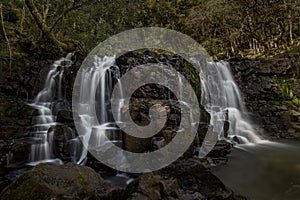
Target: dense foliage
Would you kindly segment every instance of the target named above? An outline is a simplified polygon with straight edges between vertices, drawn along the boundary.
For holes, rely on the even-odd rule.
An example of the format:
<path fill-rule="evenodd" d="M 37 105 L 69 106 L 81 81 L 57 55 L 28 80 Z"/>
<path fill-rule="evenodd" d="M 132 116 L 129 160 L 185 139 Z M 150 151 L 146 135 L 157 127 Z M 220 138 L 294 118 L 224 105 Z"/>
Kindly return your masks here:
<path fill-rule="evenodd" d="M 112 35 L 135 27 L 156 26 L 173 29 L 184 33 L 192 37 L 199 42 L 216 58 L 220 59 L 239 56 L 256 56 L 273 55 L 294 46 L 299 45 L 300 27 L 300 1 L 296 0 L 191 0 L 118 0 L 111 1 L 103 0 L 2 0 L 1 7 L 0 54 L 6 65 L 13 60 L 28 54 L 37 58 L 42 54 L 57 52 L 78 50 L 87 52 L 99 43 Z"/>

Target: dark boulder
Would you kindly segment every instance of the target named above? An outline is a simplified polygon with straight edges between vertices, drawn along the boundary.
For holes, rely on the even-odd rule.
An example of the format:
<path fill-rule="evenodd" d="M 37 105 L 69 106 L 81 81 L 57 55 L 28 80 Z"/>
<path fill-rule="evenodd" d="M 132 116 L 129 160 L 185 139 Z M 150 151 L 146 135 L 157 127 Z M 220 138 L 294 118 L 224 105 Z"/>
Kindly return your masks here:
<path fill-rule="evenodd" d="M 195 199 L 193 198 L 200 199 L 237 199 L 241 198 L 237 196 L 228 188 L 221 182 L 219 178 L 212 174 L 209 169 L 202 164 L 201 160 L 195 159 L 189 159 L 187 160 L 179 160 L 167 167 L 157 172 L 161 177 L 167 177 L 167 179 L 172 179 L 176 180 L 179 185 L 179 190 L 174 190 L 178 192 L 180 199 Z"/>
<path fill-rule="evenodd" d="M 122 194 L 122 189 L 112 186 L 104 181 L 93 169 L 84 166 L 80 166 L 70 163 L 60 166 L 56 166 L 45 164 L 40 164 L 31 170 L 26 172 L 10 185 L 3 190 L 1 194 L 1 199 L 84 199 L 118 199 Z"/>

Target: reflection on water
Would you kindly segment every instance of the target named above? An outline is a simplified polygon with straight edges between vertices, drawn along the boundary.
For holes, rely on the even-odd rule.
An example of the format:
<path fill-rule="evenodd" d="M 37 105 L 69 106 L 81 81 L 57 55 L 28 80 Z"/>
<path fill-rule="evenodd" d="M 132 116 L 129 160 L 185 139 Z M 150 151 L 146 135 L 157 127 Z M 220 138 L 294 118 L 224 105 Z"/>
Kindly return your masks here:
<path fill-rule="evenodd" d="M 229 156 L 229 162 L 224 166 L 220 166 L 213 169 L 213 173 L 219 177 L 226 185 L 235 191 L 235 193 L 248 197 L 249 199 L 260 200 L 270 199 L 275 200 L 291 200 L 300 199 L 300 140 L 280 140 L 277 142 L 267 142 L 262 144 L 252 145 L 244 145 L 235 148 Z"/>

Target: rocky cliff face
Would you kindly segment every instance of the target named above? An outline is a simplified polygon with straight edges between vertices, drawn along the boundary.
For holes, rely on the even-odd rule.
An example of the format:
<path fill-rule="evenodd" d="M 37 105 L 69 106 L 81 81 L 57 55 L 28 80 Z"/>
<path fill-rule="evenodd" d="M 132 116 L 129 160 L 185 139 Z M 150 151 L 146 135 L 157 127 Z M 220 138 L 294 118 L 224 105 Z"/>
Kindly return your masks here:
<path fill-rule="evenodd" d="M 241 90 L 253 120 L 258 126 L 262 135 L 266 136 L 290 138 L 300 137 L 300 61 L 299 54 L 295 54 L 267 59 L 233 59 L 229 61 L 236 81 Z M 15 155 L 14 159 L 18 162 L 26 161 L 27 158 L 24 152 L 28 152 L 30 145 L 27 140 L 19 140 L 25 137 L 31 124 L 31 119 L 35 112 L 25 103 L 34 98 L 42 86 L 43 78 L 52 62 L 51 60 L 43 60 L 35 63 L 22 71 L 16 71 L 12 77 L 7 77 L 1 80 L 0 85 L 1 92 L 0 103 L 1 118 L 0 129 L 0 147 L 1 151 L 0 160 L 0 165 L 6 164 L 9 156 L 7 152 L 11 151 Z M 132 110 L 132 115 L 138 124 L 147 124 L 148 109 L 153 102 L 147 100 L 147 98 L 165 101 L 165 106 L 171 107 L 169 115 L 169 123 L 172 127 L 177 125 L 180 119 L 180 110 L 176 104 L 176 100 L 172 102 L 166 99 L 169 98 L 174 99 L 174 95 L 168 91 L 163 87 L 152 85 L 140 89 L 136 91 L 132 100 L 131 105 L 138 104 Z M 157 54 L 149 51 L 142 53 L 129 53 L 118 58 L 117 62 L 123 74 L 135 66 L 147 63 L 167 63 L 178 69 L 191 83 L 200 99 L 199 80 L 191 77 L 197 72 L 191 70 L 187 62 L 176 56 L 169 56 L 162 54 Z M 66 96 L 69 103 L 71 102 L 72 85 L 77 71 L 83 58 L 77 55 L 77 59 L 74 59 L 75 64 L 66 74 L 64 84 L 67 92 Z M 63 135 L 63 132 L 58 130 L 74 129 L 71 109 L 60 110 L 57 114 L 57 121 L 62 123 L 61 128 L 57 127 L 57 135 Z M 124 143 L 127 149 L 131 149 L 137 152 L 148 150 L 152 140 L 143 141 L 140 146 L 136 145 L 137 139 L 125 136 L 128 142 Z M 205 119 L 199 129 L 199 138 L 203 139 L 207 130 L 207 125 L 209 121 L 209 116 L 203 109 L 201 119 Z M 166 143 L 172 136 L 172 131 L 166 131 L 157 135 L 159 140 L 163 139 Z M 64 155 L 60 152 L 56 153 L 64 160 Z M 62 147 L 62 144 L 56 144 Z"/>
<path fill-rule="evenodd" d="M 267 136 L 289 138 L 300 137 L 300 57 L 298 53 L 293 55 L 287 55 L 279 57 L 267 59 L 233 59 L 229 61 L 236 81 L 242 92 L 248 109 L 249 110 L 253 120 L 261 129 L 261 134 Z"/>
<path fill-rule="evenodd" d="M 114 187 L 105 183 L 97 173 L 86 167 L 80 167 L 73 164 L 69 164 L 62 166 L 53 166 L 42 164 L 25 173 L 2 192 L 2 199 L 9 199 L 17 193 L 16 199 L 24 197 L 31 198 L 38 192 L 39 198 L 63 198 L 68 199 L 86 197 L 105 199 L 154 199 L 200 199 L 213 198 L 232 199 L 239 198 L 206 168 L 213 161 L 184 159 L 192 156 L 194 152 L 194 146 L 192 145 L 184 158 L 163 171 L 152 174 L 142 175 L 128 186 L 125 190 Z M 13 102 L 3 100 L 3 104 L 10 108 L 3 111 L 3 118 L 8 117 L 9 123 L 2 123 L 2 127 L 7 127 L 1 130 L 2 138 L 0 151 L 3 158 L 0 164 L 0 186 L 6 186 L 11 182 L 1 176 L 7 171 L 2 171 L 1 165 L 5 166 L 8 161 L 20 167 L 26 162 L 31 143 L 25 138 L 28 138 L 27 132 L 32 124 L 31 118 L 35 115 L 36 111 L 26 105 L 27 100 L 32 100 L 40 89 L 38 86 L 43 82 L 43 73 L 50 66 L 51 62 L 43 64 L 32 67 L 33 72 L 28 74 L 22 73 L 19 79 L 6 81 L 7 86 L 12 85 L 8 90 L 8 95 Z M 124 135 L 125 142 L 124 149 L 134 152 L 142 152 L 155 150 L 167 144 L 174 136 L 174 130 L 180 121 L 181 117 L 179 103 L 172 92 L 163 87 L 154 84 L 139 88 L 133 95 L 130 105 L 130 112 L 134 121 L 141 125 L 149 123 L 149 108 L 157 102 L 168 108 L 168 129 L 162 131 L 153 138 L 142 140 Z M 167 63 L 173 66 L 177 66 L 178 70 L 188 79 L 196 91 L 200 100 L 199 79 L 198 72 L 193 71 L 183 59 L 176 56 L 169 56 L 146 52 L 142 53 L 131 53 L 124 55 L 117 59 L 117 63 L 124 75 L 128 69 L 147 62 L 154 63 Z M 66 163 L 70 161 L 68 149 L 68 140 L 72 139 L 72 128 L 75 132 L 71 108 L 67 106 L 56 112 L 56 121 L 61 123 L 49 129 L 49 131 L 54 131 L 54 155 Z M 75 66 L 68 71 L 65 78 L 66 96 L 66 103 L 71 102 L 72 84 L 80 63 L 80 58 L 78 62 L 74 60 Z M 200 140 L 204 138 L 208 126 L 210 115 L 202 108 L 201 116 L 202 122 L 198 131 Z M 217 148 L 209 155 L 215 159 L 230 152 L 231 145 L 218 143 Z M 108 174 L 103 166 L 89 156 L 87 165 L 92 167 L 99 172 L 104 171 L 104 176 Z M 9 110 L 14 108 L 18 104 L 22 104 L 24 108 L 15 110 L 11 118 L 7 115 Z M 186 174 L 185 179 L 180 179 L 182 173 Z M 15 95 L 14 90 L 21 91 Z M 0 86 L 6 88 L 5 83 Z M 10 129 L 10 127 L 17 127 L 17 129 Z M 193 79 L 191 74 L 196 74 Z M 20 120 L 24 124 L 19 124 Z M 13 158 L 8 157 L 13 154 Z M 191 183 L 193 188 L 189 188 Z M 111 173 L 111 169 L 107 170 Z"/>
<path fill-rule="evenodd" d="M 275 137 L 300 137 L 300 87 L 300 63 L 299 54 L 294 56 L 265 59 L 234 59 L 230 60 L 231 67 L 237 82 L 241 90 L 253 120 L 261 129 L 263 135 Z M 0 167 L 5 165 L 12 161 L 16 164 L 26 162 L 30 146 L 30 141 L 26 140 L 26 135 L 31 124 L 31 120 L 35 113 L 25 102 L 32 100 L 39 90 L 45 73 L 52 62 L 46 61 L 34 65 L 23 71 L 14 74 L 14 77 L 0 80 L 0 109 L 1 113 L 0 136 Z M 238 198 L 204 167 L 198 160 L 183 159 L 156 174 L 144 175 L 137 179 L 124 190 L 116 189 L 118 198 L 125 198 L 137 199 L 146 196 L 150 193 L 162 198 L 167 196 L 171 199 L 200 199 L 204 198 L 221 199 L 233 199 Z M 154 138 L 142 140 L 124 135 L 125 143 L 124 148 L 130 151 L 137 152 L 151 151 L 159 147 L 152 144 L 166 145 L 173 137 L 172 129 L 177 126 L 180 120 L 180 109 L 174 95 L 158 85 L 148 85 L 137 90 L 134 94 L 130 105 L 131 115 L 135 122 L 141 125 L 149 124 L 149 107 L 159 101 L 168 108 L 168 123 L 170 130 L 165 130 L 157 134 Z M 167 63 L 177 68 L 190 82 L 196 91 L 199 99 L 201 94 L 199 90 L 199 76 L 192 77 L 196 72 L 191 70 L 186 62 L 177 56 L 160 55 L 151 52 L 137 53 L 131 53 L 124 55 L 117 59 L 117 63 L 123 73 L 138 65 L 147 63 Z M 66 162 L 70 161 L 68 147 L 69 134 L 70 130 L 75 131 L 72 114 L 70 107 L 57 112 L 57 120 L 61 125 L 51 128 L 55 133 L 55 156 Z M 109 192 L 93 193 L 95 185 L 82 186 L 82 182 L 90 177 L 75 179 L 72 172 L 78 170 L 75 165 L 69 165 L 68 171 L 71 175 L 64 178 L 74 183 L 72 187 L 78 193 L 74 193 L 60 194 L 77 196 L 86 192 L 93 195 L 112 197 L 110 191 L 112 187 L 107 185 L 98 175 L 94 176 L 95 182 L 102 183 L 101 187 Z M 62 182 L 56 177 L 61 177 L 60 173 L 46 165 L 41 165 L 35 168 L 48 175 L 51 180 L 46 189 L 43 181 L 48 180 L 44 175 L 37 181 L 43 180 L 41 187 L 48 194 L 56 195 L 58 188 L 54 185 Z M 74 59 L 75 65 L 67 73 L 65 80 L 67 102 L 71 102 L 72 86 L 76 73 L 83 58 Z M 10 194 L 20 190 L 31 179 L 25 176 L 31 174 L 34 170 L 24 174 L 21 178 L 2 193 L 2 198 L 9 198 Z M 219 142 L 209 156 L 215 158 L 224 157 L 230 150 L 230 145 Z M 198 131 L 200 140 L 204 138 L 208 126 L 210 115 L 202 108 L 202 121 Z M 9 182 L 1 177 L 5 172 L 0 168 L 0 186 L 6 186 Z M 90 162 L 86 163 L 101 172 L 103 166 L 97 168 L 97 163 Z M 193 146 L 186 154 L 189 158 L 193 153 Z M 11 160 L 10 154 L 15 155 Z M 180 178 L 183 173 L 185 178 Z M 87 174 L 93 173 L 88 170 Z M 29 184 L 30 187 L 35 184 Z"/>
<path fill-rule="evenodd" d="M 300 61 L 299 54 L 287 55 L 275 58 L 265 59 L 233 59 L 229 61 L 236 81 L 241 90 L 253 120 L 260 130 L 259 132 L 264 136 L 291 138 L 300 137 Z M 35 112 L 26 103 L 34 98 L 42 86 L 43 79 L 52 62 L 51 60 L 43 60 L 33 64 L 22 71 L 15 71 L 11 77 L 8 76 L 0 81 L 0 109 L 1 113 L 0 118 L 0 165 L 6 165 L 9 159 L 9 152 L 13 152 L 15 161 L 19 162 L 23 162 L 27 160 L 26 152 L 30 150 L 30 143 L 24 138 L 28 132 L 31 124 L 31 119 Z M 154 85 L 141 88 L 135 92 L 131 105 L 137 105 L 132 107 L 132 115 L 136 122 L 142 125 L 149 123 L 148 115 L 149 107 L 154 103 L 153 99 L 157 101 L 166 101 L 162 104 L 170 108 L 168 123 L 172 126 L 176 126 L 179 122 L 180 118 L 180 112 L 176 100 L 172 102 L 167 100 L 169 98 L 174 99 L 174 95 L 163 87 Z M 177 56 L 168 56 L 147 51 L 143 53 L 129 53 L 118 58 L 117 62 L 123 74 L 135 66 L 147 63 L 166 63 L 173 66 L 188 79 L 196 91 L 199 100 L 201 94 L 198 76 L 191 77 L 198 73 L 191 70 L 188 63 Z M 75 130 L 72 118 L 71 108 L 58 111 L 57 116 L 57 121 L 63 124 L 56 128 L 57 141 L 63 141 L 55 144 L 60 147 L 61 151 L 56 153 L 63 160 L 68 161 L 69 157 L 65 152 L 68 147 L 67 141 L 59 139 L 64 136 L 65 131 L 60 131 L 72 129 Z M 72 85 L 77 71 L 84 57 L 77 56 L 74 60 L 75 64 L 66 73 L 64 84 L 66 91 L 67 102 L 71 102 Z M 126 140 L 125 144 L 125 148 L 138 152 L 150 150 L 151 140 L 140 141 L 135 138 L 125 136 Z M 201 108 L 203 122 L 198 131 L 200 140 L 204 138 L 209 120 L 209 115 Z M 165 145 L 172 137 L 172 131 L 163 131 L 154 139 Z M 136 145 L 137 141 L 141 142 L 142 145 Z M 151 97 L 151 101 L 146 99 Z"/>
<path fill-rule="evenodd" d="M 138 124 L 143 126 L 148 124 L 150 122 L 149 115 L 149 111 L 150 107 L 157 103 L 158 103 L 167 108 L 168 112 L 168 119 L 163 130 L 157 134 L 156 134 L 154 138 L 147 138 L 145 139 L 135 138 L 124 133 L 125 145 L 125 149 L 134 152 L 142 152 L 151 150 L 150 144 L 156 143 L 156 139 L 163 146 L 168 144 L 176 134 L 176 129 L 179 126 L 181 117 L 180 103 L 174 93 L 164 86 L 154 84 L 151 84 L 138 88 L 131 97 L 130 110 L 132 119 Z M 160 63 L 173 67 L 187 79 L 193 88 L 198 99 L 200 101 L 201 97 L 199 72 L 189 63 L 181 57 L 177 55 L 169 55 L 156 53 L 148 51 L 143 52 L 130 52 L 117 58 L 116 63 L 120 69 L 123 76 L 124 74 L 133 68 L 143 64 Z M 210 118 L 209 114 L 205 111 L 203 107 L 200 107 L 201 113 L 200 117 L 201 121 L 198 129 L 198 133 L 200 140 L 203 140 L 207 131 Z M 133 78 L 132 82 L 127 84 L 135 85 L 135 82 L 140 78 L 138 74 Z M 182 95 L 188 95 L 188 91 L 185 91 L 186 86 L 182 85 Z M 195 144 L 191 146 L 190 151 L 186 154 L 192 155 L 193 153 L 194 146 L 197 142 L 195 140 Z M 172 74 L 170 71 L 170 81 L 178 80 Z M 151 65 L 147 66 L 151 68 Z M 154 147 L 154 149 L 158 147 Z"/>

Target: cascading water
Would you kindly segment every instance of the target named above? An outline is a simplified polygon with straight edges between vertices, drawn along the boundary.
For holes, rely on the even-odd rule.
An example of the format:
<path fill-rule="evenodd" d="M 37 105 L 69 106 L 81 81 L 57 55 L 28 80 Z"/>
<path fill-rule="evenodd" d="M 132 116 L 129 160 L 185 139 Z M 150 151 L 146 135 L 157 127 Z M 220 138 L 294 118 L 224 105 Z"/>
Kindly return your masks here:
<path fill-rule="evenodd" d="M 117 119 L 113 119 L 110 101 L 112 92 L 115 84 L 119 84 L 120 74 L 119 68 L 115 64 L 115 57 L 108 57 L 100 58 L 95 56 L 92 67 L 88 68 L 84 68 L 78 73 L 82 83 L 78 86 L 80 89 L 80 94 L 78 103 L 75 108 L 78 118 L 77 128 L 79 128 L 81 133 L 85 134 L 81 136 L 83 142 L 86 147 L 104 150 L 108 148 L 113 144 L 122 147 L 122 135 L 115 123 L 115 121 L 121 121 L 121 114 L 116 112 Z M 80 161 L 86 158 L 87 150 L 82 153 Z M 117 106 L 122 107 L 122 89 L 120 95 L 120 101 Z M 95 113 L 95 116 L 91 116 L 87 113 Z M 112 142 L 107 142 L 109 140 Z M 122 88 L 122 86 L 118 87 Z"/>
<path fill-rule="evenodd" d="M 53 109 L 55 100 L 62 100 L 62 80 L 65 67 L 70 67 L 72 64 L 71 58 L 73 54 L 69 53 L 67 56 L 60 59 L 54 62 L 51 69 L 48 74 L 44 84 L 44 88 L 39 92 L 34 101 L 34 103 L 28 104 L 36 110 L 38 114 L 32 118 L 32 129 L 29 135 L 32 139 L 36 141 L 35 143 L 31 145 L 31 149 L 29 159 L 29 161 L 33 162 L 37 161 L 46 160 L 52 158 L 52 141 L 51 132 L 48 131 L 51 127 L 56 125 L 56 117 L 53 113 Z"/>
<path fill-rule="evenodd" d="M 115 122 L 122 121 L 121 117 L 121 113 L 114 113 L 112 106 L 122 108 L 124 101 L 121 89 L 118 99 L 117 105 L 111 105 L 111 95 L 115 85 L 120 83 L 120 71 L 115 62 L 115 57 L 106 57 L 102 58 L 95 56 L 92 61 L 92 67 L 79 69 L 78 75 L 81 80 L 81 84 L 73 87 L 81 88 L 75 110 L 75 117 L 78 118 L 76 126 L 80 133 L 86 133 L 81 136 L 81 141 L 76 137 L 69 141 L 75 144 L 72 147 L 74 150 L 72 161 L 82 164 L 86 159 L 87 149 L 82 149 L 81 144 L 82 140 L 84 146 L 104 150 L 109 148 L 113 144 L 123 147 L 122 134 Z M 224 133 L 224 123 L 227 119 L 230 124 L 228 133 L 228 138 L 237 143 L 247 143 L 251 142 L 256 143 L 261 139 L 254 133 L 254 129 L 244 116 L 246 110 L 243 103 L 239 90 L 232 77 L 230 70 L 229 64 L 225 62 L 205 62 L 201 69 L 200 76 L 202 91 L 202 97 L 201 102 L 210 114 L 211 118 L 208 137 L 216 137 L 220 139 L 227 137 Z M 56 125 L 55 118 L 53 114 L 54 99 L 62 99 L 62 83 L 64 68 L 71 66 L 71 54 L 55 62 L 49 72 L 45 82 L 44 88 L 37 96 L 34 103 L 29 104 L 38 111 L 39 115 L 33 118 L 33 130 L 30 136 L 39 142 L 31 145 L 30 161 L 38 161 L 53 158 L 53 131 L 49 131 L 49 128 Z M 205 155 L 210 151 L 214 144 L 203 145 L 207 148 L 203 152 L 199 151 L 199 155 L 201 154 Z M 179 94 L 183 95 L 183 88 L 182 81 L 179 77 Z M 113 114 L 117 116 L 117 120 L 113 118 Z M 122 109 L 114 109 L 119 112 Z M 205 140 L 208 141 L 217 141 L 215 140 Z M 118 88 L 122 88 L 121 84 Z"/>
<path fill-rule="evenodd" d="M 238 87 L 233 79 L 230 68 L 229 63 L 225 62 L 207 62 L 201 69 L 200 76 L 202 91 L 202 95 L 201 104 L 205 106 L 206 110 L 208 111 L 211 116 L 211 118 L 209 131 L 212 131 L 213 134 L 217 134 L 218 139 L 226 138 L 226 135 L 224 135 L 224 123 L 226 119 L 230 122 L 228 133 L 228 138 L 235 143 L 257 143 L 262 140 L 256 135 L 254 130 L 252 126 L 245 116 L 246 110 Z"/>

